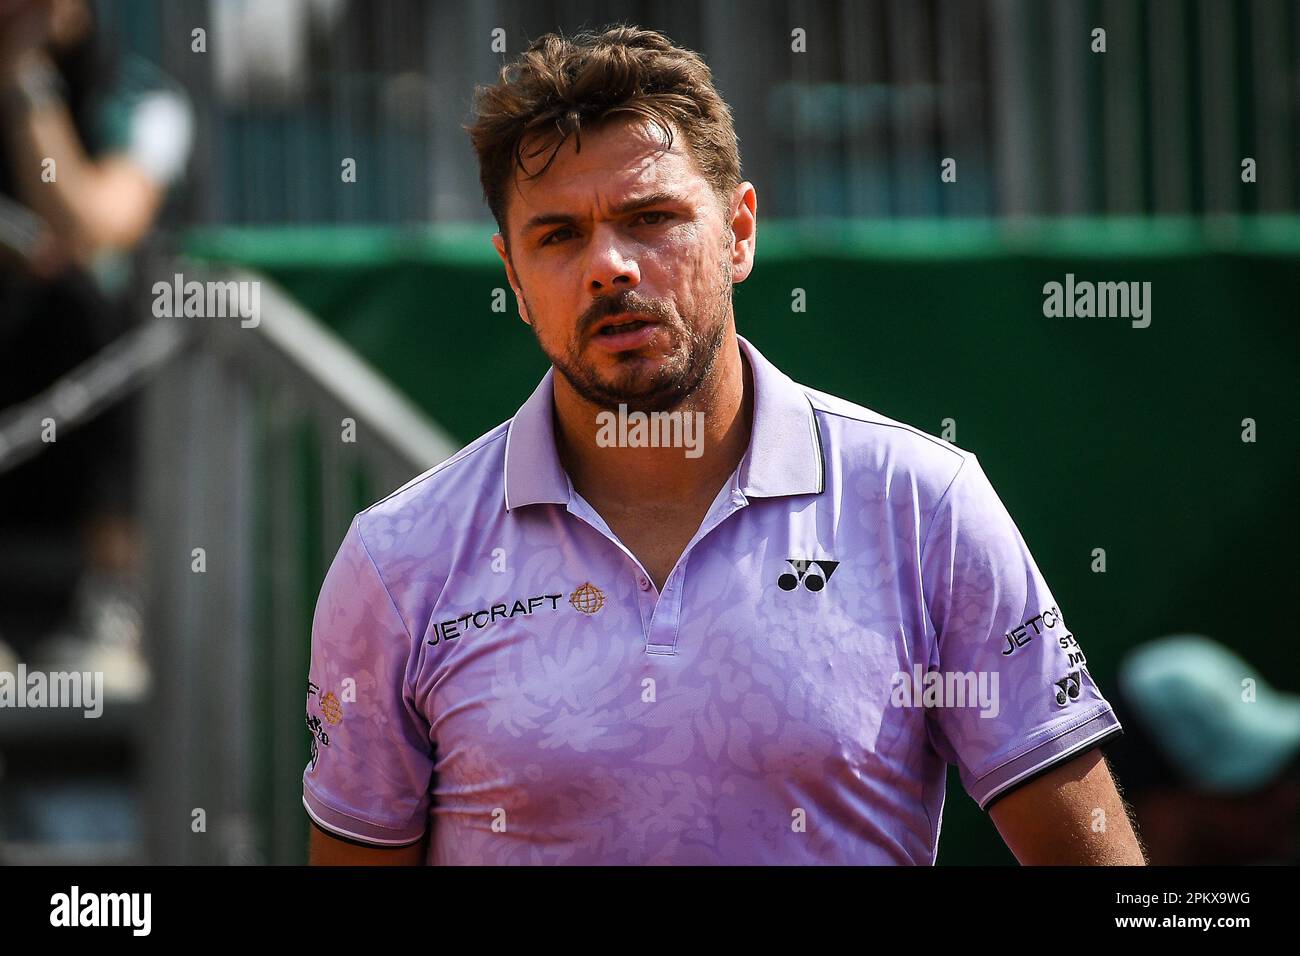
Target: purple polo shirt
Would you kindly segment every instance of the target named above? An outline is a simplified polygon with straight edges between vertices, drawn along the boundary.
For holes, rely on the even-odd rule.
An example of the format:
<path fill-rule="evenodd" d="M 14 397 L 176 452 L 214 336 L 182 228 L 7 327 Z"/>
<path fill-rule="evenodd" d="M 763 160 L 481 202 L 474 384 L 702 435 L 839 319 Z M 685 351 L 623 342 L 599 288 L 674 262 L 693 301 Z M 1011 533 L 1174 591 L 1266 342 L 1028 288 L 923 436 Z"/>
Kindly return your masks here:
<path fill-rule="evenodd" d="M 429 864 L 933 864 L 944 806 L 946 763 L 956 763 L 965 789 L 982 807 L 1022 781 L 1118 732 L 1119 726 L 1025 543 L 973 454 L 863 407 L 796 383 L 738 336 L 756 390 L 750 445 L 659 593 L 640 563 L 573 487 L 554 450 L 552 368 L 515 416 L 355 517 L 325 580 L 314 617 L 307 708 L 313 754 L 303 778 L 305 807 L 317 825 L 341 837 L 381 847 L 413 843 L 431 829 Z"/>

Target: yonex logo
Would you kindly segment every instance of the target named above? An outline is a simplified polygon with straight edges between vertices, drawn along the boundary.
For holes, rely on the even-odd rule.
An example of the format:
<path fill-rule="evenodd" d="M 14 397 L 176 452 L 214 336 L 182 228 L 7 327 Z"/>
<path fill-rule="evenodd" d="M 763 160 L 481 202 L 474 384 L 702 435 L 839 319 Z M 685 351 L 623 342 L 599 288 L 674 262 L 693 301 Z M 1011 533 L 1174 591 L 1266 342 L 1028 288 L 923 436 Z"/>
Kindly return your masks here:
<path fill-rule="evenodd" d="M 1071 672 L 1063 679 L 1055 682 L 1056 691 L 1055 698 L 1057 704 L 1063 707 L 1067 705 L 1069 701 L 1077 700 L 1081 692 L 1080 672 L 1076 670 Z"/>
<path fill-rule="evenodd" d="M 802 583 L 807 590 L 817 592 L 823 589 L 840 563 L 832 560 L 819 560 L 787 559 L 787 563 L 793 568 L 794 573 L 785 572 L 778 578 L 777 586 L 785 591 L 793 591 Z"/>

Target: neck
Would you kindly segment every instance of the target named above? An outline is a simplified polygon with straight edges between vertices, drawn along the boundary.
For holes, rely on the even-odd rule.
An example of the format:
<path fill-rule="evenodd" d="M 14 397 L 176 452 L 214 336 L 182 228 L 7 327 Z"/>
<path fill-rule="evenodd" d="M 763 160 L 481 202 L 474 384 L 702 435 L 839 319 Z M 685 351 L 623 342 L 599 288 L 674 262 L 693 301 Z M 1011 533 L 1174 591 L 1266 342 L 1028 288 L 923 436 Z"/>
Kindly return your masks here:
<path fill-rule="evenodd" d="M 609 410 L 592 404 L 576 393 L 561 375 L 554 376 L 555 430 L 558 455 L 576 490 L 592 504 L 626 508 L 665 506 L 714 494 L 740 461 L 749 443 L 752 420 L 753 389 L 752 372 L 743 358 L 733 330 L 726 336 L 711 375 L 694 394 L 671 410 L 670 418 L 645 415 L 644 428 L 638 437 L 636 423 L 641 416 L 628 413 L 626 426 L 620 422 L 619 409 Z M 663 445 L 673 437 L 689 436 L 689 447 Z M 660 447 L 646 446 L 658 432 Z"/>

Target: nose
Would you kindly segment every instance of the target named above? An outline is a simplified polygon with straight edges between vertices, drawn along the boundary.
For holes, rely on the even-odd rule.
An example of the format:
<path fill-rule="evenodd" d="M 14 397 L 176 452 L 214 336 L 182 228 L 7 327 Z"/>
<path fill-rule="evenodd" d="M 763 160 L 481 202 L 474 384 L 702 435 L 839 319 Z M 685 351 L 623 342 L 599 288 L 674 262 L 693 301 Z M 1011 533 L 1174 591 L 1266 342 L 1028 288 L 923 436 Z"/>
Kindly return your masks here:
<path fill-rule="evenodd" d="M 587 268 L 586 285 L 592 294 L 607 294 L 638 286 L 640 281 L 639 265 L 635 259 L 626 255 L 626 249 L 613 230 L 600 230 L 593 239 Z"/>

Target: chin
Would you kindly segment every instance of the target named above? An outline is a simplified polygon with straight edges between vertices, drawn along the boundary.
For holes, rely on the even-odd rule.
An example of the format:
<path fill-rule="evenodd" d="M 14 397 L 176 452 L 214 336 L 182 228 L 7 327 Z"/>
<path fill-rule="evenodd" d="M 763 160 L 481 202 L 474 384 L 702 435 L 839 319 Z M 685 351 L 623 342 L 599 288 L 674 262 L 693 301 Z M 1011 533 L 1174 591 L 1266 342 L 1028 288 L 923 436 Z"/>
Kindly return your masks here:
<path fill-rule="evenodd" d="M 595 364 L 592 368 L 601 388 L 614 392 L 642 395 L 648 395 L 662 388 L 666 373 L 673 364 L 673 356 L 648 356 L 631 353 L 622 353 Z"/>
<path fill-rule="evenodd" d="M 647 413 L 672 410 L 686 397 L 680 384 L 676 382 L 669 382 L 637 389 L 627 388 L 604 388 L 605 405 L 614 410 L 620 404 L 626 404 L 628 411 L 638 411 Z"/>

